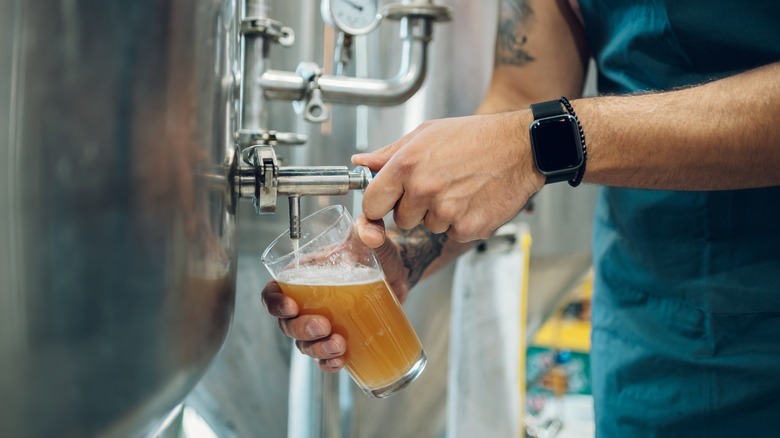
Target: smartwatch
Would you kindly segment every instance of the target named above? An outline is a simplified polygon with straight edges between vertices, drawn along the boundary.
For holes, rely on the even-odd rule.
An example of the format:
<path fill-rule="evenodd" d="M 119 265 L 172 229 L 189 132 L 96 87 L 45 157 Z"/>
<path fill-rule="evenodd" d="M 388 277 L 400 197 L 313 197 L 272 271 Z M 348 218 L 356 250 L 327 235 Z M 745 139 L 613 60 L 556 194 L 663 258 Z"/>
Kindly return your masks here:
<path fill-rule="evenodd" d="M 566 111 L 559 100 L 554 100 L 530 105 L 534 120 L 530 126 L 530 142 L 535 163 L 538 169 L 546 178 L 546 184 L 565 181 L 574 182 L 585 161 L 582 137 L 579 130 L 577 119 Z"/>

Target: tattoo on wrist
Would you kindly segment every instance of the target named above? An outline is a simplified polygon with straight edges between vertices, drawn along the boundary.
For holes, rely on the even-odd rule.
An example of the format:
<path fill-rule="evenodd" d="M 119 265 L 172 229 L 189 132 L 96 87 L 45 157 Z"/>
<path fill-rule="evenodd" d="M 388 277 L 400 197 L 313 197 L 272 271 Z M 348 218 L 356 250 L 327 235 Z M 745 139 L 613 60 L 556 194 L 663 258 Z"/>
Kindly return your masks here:
<path fill-rule="evenodd" d="M 536 59 L 526 50 L 525 46 L 527 39 L 524 31 L 526 26 L 533 11 L 527 0 L 505 0 L 501 2 L 498 27 L 498 31 L 495 50 L 496 57 L 495 61 L 497 65 L 506 65 L 523 66 Z"/>
<path fill-rule="evenodd" d="M 448 240 L 447 234 L 434 234 L 421 225 L 409 230 L 396 230 L 400 236 L 397 242 L 400 247 L 400 255 L 403 263 L 409 272 L 409 278 L 408 280 L 410 288 L 419 282 L 427 268 L 441 255 L 444 246 Z"/>

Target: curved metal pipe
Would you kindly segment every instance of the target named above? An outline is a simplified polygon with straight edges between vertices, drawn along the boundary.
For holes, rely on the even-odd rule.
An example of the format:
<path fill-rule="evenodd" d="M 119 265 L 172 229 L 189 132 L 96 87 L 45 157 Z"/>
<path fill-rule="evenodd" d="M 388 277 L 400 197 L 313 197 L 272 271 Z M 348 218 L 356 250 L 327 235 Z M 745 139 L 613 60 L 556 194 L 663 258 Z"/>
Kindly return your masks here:
<path fill-rule="evenodd" d="M 423 84 L 427 69 L 427 42 L 404 40 L 403 45 L 404 57 L 399 70 L 395 76 L 388 80 L 364 79 L 350 77 L 326 75 L 321 77 L 318 82 L 324 102 L 337 103 L 377 105 L 397 105 L 409 99 Z"/>
<path fill-rule="evenodd" d="M 400 104 L 412 96 L 421 86 L 426 76 L 428 44 L 432 36 L 432 20 L 425 18 L 402 18 L 401 24 L 403 43 L 401 64 L 397 73 L 392 78 L 384 80 L 359 78 L 329 75 L 323 75 L 316 79 L 316 85 L 320 90 L 323 101 L 330 103 L 375 105 L 379 106 Z M 259 83 L 268 99 L 283 100 L 301 100 L 305 98 L 309 82 L 296 73 L 274 70 L 268 70 L 259 78 Z"/>

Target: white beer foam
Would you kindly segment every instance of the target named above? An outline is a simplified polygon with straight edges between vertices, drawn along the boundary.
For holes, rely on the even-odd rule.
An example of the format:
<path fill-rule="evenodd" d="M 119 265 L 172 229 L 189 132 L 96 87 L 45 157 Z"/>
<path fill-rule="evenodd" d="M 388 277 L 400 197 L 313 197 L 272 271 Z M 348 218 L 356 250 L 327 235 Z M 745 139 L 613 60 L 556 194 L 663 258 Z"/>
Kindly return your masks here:
<path fill-rule="evenodd" d="M 290 284 L 294 284 L 317 285 L 321 286 L 328 285 L 352 285 L 373 283 L 383 279 L 381 271 L 375 268 L 358 265 L 352 265 L 340 264 L 339 265 L 301 266 L 292 268 L 279 273 L 278 281 Z"/>

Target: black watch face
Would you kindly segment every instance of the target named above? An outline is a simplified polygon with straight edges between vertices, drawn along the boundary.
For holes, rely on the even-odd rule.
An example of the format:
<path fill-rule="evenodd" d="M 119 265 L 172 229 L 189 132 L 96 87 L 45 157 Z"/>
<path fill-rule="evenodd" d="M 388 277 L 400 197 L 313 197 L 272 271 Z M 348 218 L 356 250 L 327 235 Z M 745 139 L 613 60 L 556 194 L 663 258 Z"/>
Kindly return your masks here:
<path fill-rule="evenodd" d="M 542 173 L 550 173 L 579 167 L 583 160 L 578 129 L 575 120 L 568 115 L 562 116 L 538 120 L 533 123 L 530 130 L 537 166 Z"/>

